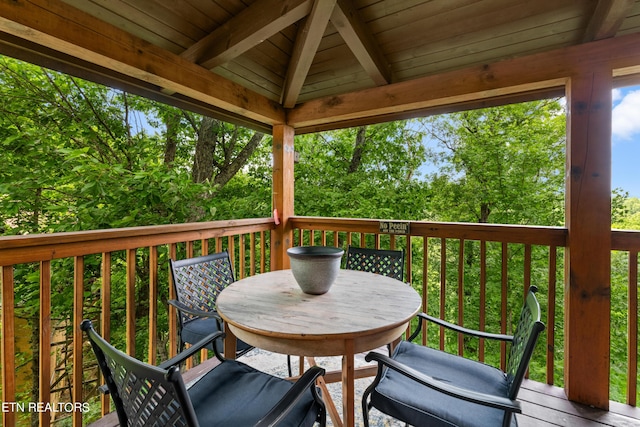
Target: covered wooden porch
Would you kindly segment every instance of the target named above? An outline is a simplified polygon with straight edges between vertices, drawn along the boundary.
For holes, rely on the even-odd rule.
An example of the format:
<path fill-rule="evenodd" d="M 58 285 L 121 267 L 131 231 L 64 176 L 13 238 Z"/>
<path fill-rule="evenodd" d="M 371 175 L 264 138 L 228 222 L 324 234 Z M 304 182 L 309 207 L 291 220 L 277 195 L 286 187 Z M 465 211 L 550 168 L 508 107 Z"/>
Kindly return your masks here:
<path fill-rule="evenodd" d="M 128 287 L 127 351 L 132 352 L 135 341 L 135 268 L 130 266 L 139 248 L 150 248 L 150 271 L 158 271 L 156 248 L 165 244 L 174 255 L 177 242 L 187 242 L 187 254 L 197 241 L 201 251 L 231 246 L 243 264 L 240 275 L 288 267 L 286 249 L 302 241 L 303 230 L 311 230 L 320 241 L 338 244 L 364 234 L 380 235 L 377 221 L 295 217 L 294 201 L 294 135 L 305 133 L 562 95 L 567 98 L 566 219 L 563 229 L 471 224 L 415 223 L 406 239 L 472 240 L 548 248 L 549 299 L 555 298 L 556 254 L 561 247 L 564 260 L 563 377 L 567 400 L 609 410 L 611 265 L 611 250 L 629 252 L 629 332 L 627 405 L 637 406 L 637 256 L 640 236 L 635 232 L 611 231 L 611 90 L 617 86 L 640 82 L 640 0 L 471 1 L 261 0 L 244 2 L 229 0 L 193 1 L 104 2 L 65 0 L 0 0 L 0 53 L 273 134 L 273 206 L 278 218 L 77 233 L 54 236 L 0 237 L 0 264 L 2 268 L 2 401 L 16 401 L 13 269 L 17 264 L 40 263 L 41 287 L 41 373 L 48 373 L 47 350 L 50 346 L 50 271 L 52 259 L 72 258 L 76 269 L 74 322 L 82 319 L 84 256 L 97 254 L 102 257 L 103 286 L 109 286 L 111 251 L 126 251 Z M 82 401 L 82 337 L 78 331 L 73 343 L 73 401 Z M 552 385 L 555 345 L 550 327 L 546 382 Z M 102 326 L 108 333 L 109 301 L 103 301 Z M 43 375 L 41 401 L 49 402 L 48 375 Z M 148 285 L 150 299 L 157 295 L 157 277 L 152 274 Z M 15 425 L 15 413 L 2 412 L 3 426 Z M 156 341 L 149 342 L 149 361 L 154 363 Z M 155 328 L 156 307 L 151 306 L 149 328 Z M 82 425 L 82 413 L 74 413 L 74 425 Z M 48 424 L 48 414 L 42 413 L 41 424 Z M 557 323 L 553 312 L 547 324 Z M 169 334 L 175 341 L 175 323 Z"/>

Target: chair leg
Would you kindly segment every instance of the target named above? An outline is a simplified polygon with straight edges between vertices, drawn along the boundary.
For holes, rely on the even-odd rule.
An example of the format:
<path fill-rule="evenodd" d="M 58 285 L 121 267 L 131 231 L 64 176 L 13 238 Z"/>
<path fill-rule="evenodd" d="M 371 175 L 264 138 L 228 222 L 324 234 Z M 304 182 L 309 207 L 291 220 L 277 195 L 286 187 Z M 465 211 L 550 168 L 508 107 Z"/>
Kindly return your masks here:
<path fill-rule="evenodd" d="M 362 407 L 362 411 L 364 427 L 369 427 L 369 422 L 368 415 L 369 409 L 364 398 L 363 397 Z"/>
<path fill-rule="evenodd" d="M 371 391 L 372 391 L 373 387 L 371 384 L 370 386 L 366 388 L 363 394 L 362 399 L 362 413 L 363 417 L 364 427 L 369 427 L 369 423 L 368 414 L 371 407 L 367 402 L 369 396 Z"/>
<path fill-rule="evenodd" d="M 291 377 L 293 376 L 292 371 L 291 355 L 287 355 L 287 362 L 288 372 L 288 376 Z"/>

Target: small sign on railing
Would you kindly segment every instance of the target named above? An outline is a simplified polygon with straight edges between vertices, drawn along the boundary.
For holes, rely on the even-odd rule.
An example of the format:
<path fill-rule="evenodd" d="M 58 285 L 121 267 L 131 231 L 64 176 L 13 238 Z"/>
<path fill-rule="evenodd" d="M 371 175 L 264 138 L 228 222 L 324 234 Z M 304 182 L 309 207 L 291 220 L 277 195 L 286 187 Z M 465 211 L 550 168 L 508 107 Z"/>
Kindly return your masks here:
<path fill-rule="evenodd" d="M 410 223 L 401 221 L 379 221 L 379 232 L 385 234 L 401 234 L 406 235 L 410 234 Z"/>

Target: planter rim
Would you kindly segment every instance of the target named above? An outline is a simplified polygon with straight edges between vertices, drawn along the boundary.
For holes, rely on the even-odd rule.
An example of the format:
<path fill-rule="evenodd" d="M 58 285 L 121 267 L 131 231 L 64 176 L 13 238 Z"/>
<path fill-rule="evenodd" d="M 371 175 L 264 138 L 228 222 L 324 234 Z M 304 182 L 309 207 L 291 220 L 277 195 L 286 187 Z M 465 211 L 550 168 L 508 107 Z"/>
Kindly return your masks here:
<path fill-rule="evenodd" d="M 305 259 L 320 257 L 340 257 L 344 254 L 344 250 L 340 248 L 329 246 L 298 246 L 287 249 L 287 254 L 294 258 L 307 258 Z"/>

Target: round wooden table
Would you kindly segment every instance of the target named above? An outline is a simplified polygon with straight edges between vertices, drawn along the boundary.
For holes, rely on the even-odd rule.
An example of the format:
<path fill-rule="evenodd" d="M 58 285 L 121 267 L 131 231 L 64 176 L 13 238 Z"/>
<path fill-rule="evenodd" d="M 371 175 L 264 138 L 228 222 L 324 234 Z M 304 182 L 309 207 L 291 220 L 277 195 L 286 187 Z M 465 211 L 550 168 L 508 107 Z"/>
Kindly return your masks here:
<path fill-rule="evenodd" d="M 235 356 L 235 337 L 256 347 L 284 354 L 304 356 L 343 356 L 342 367 L 343 401 L 343 423 L 348 426 L 354 426 L 355 395 L 354 390 L 354 354 L 384 346 L 399 338 L 406 330 L 410 321 L 420 311 L 421 297 L 411 286 L 394 279 L 369 273 L 341 269 L 330 291 L 322 295 L 311 295 L 302 293 L 289 269 L 256 275 L 234 282 L 221 292 L 217 300 L 217 310 L 225 322 L 227 331 L 232 333 L 225 342 L 225 354 Z"/>

